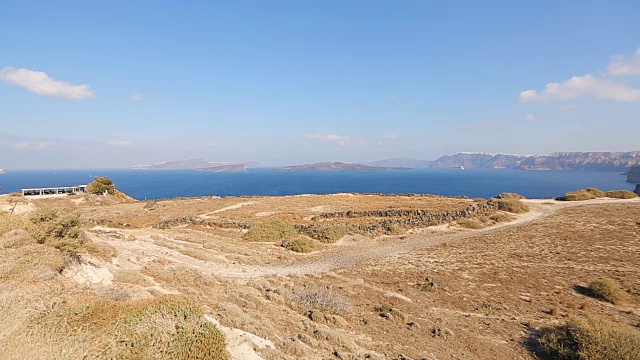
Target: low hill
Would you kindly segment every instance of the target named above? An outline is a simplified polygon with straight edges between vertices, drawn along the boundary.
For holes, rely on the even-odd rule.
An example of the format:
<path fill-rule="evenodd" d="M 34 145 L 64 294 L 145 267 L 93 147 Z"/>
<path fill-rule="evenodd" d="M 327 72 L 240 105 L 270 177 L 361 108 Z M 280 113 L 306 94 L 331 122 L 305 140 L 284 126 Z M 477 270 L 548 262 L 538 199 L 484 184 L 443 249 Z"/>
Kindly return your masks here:
<path fill-rule="evenodd" d="M 308 171 L 306 172 L 315 171 L 379 171 L 402 170 L 409 170 L 409 168 L 399 167 L 389 167 L 371 166 L 359 164 L 336 162 L 322 162 L 318 163 L 308 164 L 293 166 L 289 166 L 273 169 L 273 171 Z"/>

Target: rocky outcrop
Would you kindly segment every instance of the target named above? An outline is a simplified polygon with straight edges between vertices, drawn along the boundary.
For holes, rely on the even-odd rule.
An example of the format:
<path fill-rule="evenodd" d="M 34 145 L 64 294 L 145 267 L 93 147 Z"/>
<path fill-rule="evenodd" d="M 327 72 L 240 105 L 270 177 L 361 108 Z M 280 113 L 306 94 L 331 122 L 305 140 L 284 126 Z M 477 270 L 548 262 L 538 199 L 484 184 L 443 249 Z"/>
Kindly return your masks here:
<path fill-rule="evenodd" d="M 629 170 L 627 174 L 627 182 L 639 184 L 637 183 L 640 183 L 640 166 L 634 166 L 629 169 Z"/>
<path fill-rule="evenodd" d="M 635 187 L 634 193 L 635 193 L 640 196 L 640 184 L 636 184 L 636 189 Z"/>

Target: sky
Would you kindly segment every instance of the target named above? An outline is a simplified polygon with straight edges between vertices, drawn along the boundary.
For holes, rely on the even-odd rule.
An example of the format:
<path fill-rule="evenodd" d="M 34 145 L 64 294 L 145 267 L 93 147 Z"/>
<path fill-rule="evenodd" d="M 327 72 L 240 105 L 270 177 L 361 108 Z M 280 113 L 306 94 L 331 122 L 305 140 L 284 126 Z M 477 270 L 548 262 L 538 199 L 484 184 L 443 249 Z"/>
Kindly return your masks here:
<path fill-rule="evenodd" d="M 640 149 L 640 2 L 630 1 L 376 1 L 279 1 L 2 1 L 0 16 L 0 168 L 125 168 L 133 165 L 194 158 L 232 162 L 259 161 L 271 166 L 322 161 L 360 162 L 400 157 L 430 160 L 460 151 L 545 155 L 557 151 L 628 151 Z"/>

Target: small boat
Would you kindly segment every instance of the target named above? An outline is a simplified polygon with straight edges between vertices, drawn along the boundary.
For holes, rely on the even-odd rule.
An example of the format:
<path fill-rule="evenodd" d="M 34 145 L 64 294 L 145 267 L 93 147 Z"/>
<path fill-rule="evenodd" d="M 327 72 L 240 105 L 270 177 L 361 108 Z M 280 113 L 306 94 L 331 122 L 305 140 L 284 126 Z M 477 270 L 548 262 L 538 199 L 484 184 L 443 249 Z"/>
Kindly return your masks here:
<path fill-rule="evenodd" d="M 4 170 L 0 168 L 0 174 L 4 174 Z"/>

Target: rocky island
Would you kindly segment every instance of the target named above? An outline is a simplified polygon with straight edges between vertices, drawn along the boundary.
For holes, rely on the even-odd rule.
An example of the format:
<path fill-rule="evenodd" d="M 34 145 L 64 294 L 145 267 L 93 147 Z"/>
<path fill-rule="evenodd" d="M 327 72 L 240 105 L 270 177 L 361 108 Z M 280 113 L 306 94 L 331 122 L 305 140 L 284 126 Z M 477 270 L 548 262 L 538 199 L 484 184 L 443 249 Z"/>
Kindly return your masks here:
<path fill-rule="evenodd" d="M 410 170 L 410 168 L 398 167 L 388 167 L 372 166 L 354 163 L 332 162 L 321 162 L 317 163 L 293 166 L 289 166 L 273 169 L 273 171 L 291 172 L 296 171 L 304 171 L 308 172 L 319 171 L 380 171 L 403 170 Z"/>
<path fill-rule="evenodd" d="M 639 184 L 637 183 L 640 183 L 640 166 L 632 166 L 627 173 L 627 182 Z"/>

